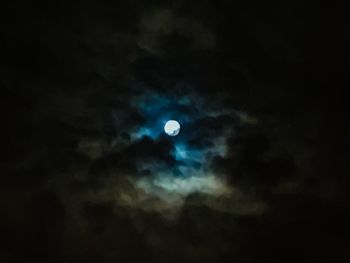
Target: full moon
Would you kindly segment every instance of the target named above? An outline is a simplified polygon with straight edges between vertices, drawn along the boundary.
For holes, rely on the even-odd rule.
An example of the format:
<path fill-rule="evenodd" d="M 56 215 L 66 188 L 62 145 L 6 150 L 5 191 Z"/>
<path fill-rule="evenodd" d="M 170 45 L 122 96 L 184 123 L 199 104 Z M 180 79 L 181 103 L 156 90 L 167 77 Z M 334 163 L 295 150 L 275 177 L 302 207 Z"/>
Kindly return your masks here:
<path fill-rule="evenodd" d="M 177 136 L 179 134 L 180 128 L 180 124 L 175 120 L 170 120 L 168 121 L 167 121 L 164 127 L 164 130 L 167 135 L 172 136 Z"/>

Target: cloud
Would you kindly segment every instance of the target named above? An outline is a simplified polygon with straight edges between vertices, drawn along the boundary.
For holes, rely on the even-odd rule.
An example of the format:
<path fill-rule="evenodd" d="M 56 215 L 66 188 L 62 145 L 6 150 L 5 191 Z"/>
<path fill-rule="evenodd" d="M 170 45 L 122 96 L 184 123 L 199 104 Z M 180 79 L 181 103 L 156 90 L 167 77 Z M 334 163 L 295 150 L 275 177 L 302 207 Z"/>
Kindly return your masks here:
<path fill-rule="evenodd" d="M 13 3 L 1 10 L 12 17 L 0 25 L 3 34 L 0 91 L 0 112 L 2 123 L 0 203 L 1 260 L 5 262 L 226 262 L 281 262 L 303 260 L 343 257 L 347 242 L 343 234 L 348 220 L 347 209 L 347 133 L 344 97 L 339 88 L 345 83 L 339 74 L 344 69 L 334 61 L 325 61 L 339 48 L 334 46 L 344 42 L 308 41 L 304 49 L 300 39 L 290 43 L 267 23 L 257 26 L 263 19 L 253 17 L 265 11 L 233 1 L 201 1 L 200 5 L 187 1 L 149 1 L 115 1 L 106 5 L 96 1 L 85 1 L 83 5 L 43 5 L 41 10 L 31 4 L 17 5 Z M 181 124 L 181 133 L 175 137 L 165 136 L 162 125 L 169 119 L 177 119 Z M 303 15 L 306 29 L 312 28 L 316 35 L 332 39 L 328 26 L 316 31 L 313 17 Z M 289 28 L 295 23 L 294 14 L 283 17 Z M 310 44 L 318 42 L 316 51 L 310 52 Z M 269 14 L 280 9 L 268 6 Z M 304 28 L 299 35 L 309 35 Z M 324 93 L 320 87 L 328 87 Z"/>
<path fill-rule="evenodd" d="M 177 48 L 194 49 L 212 49 L 215 45 L 215 36 L 198 21 L 180 15 L 174 12 L 174 10 L 168 9 L 156 9 L 141 18 L 140 29 L 141 34 L 139 38 L 138 45 L 141 48 L 154 55 L 164 55 L 165 53 L 170 51 L 172 53 L 177 52 Z"/>

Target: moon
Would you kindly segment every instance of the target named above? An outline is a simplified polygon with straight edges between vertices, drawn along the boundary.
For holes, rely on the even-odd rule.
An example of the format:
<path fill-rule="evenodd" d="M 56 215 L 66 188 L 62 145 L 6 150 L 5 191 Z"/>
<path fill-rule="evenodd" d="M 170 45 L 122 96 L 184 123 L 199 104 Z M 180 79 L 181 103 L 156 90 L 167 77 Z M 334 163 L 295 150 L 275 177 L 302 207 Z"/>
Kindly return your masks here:
<path fill-rule="evenodd" d="M 168 121 L 167 121 L 164 127 L 164 130 L 167 135 L 172 136 L 177 136 L 179 134 L 180 130 L 180 124 L 175 120 L 170 120 Z"/>

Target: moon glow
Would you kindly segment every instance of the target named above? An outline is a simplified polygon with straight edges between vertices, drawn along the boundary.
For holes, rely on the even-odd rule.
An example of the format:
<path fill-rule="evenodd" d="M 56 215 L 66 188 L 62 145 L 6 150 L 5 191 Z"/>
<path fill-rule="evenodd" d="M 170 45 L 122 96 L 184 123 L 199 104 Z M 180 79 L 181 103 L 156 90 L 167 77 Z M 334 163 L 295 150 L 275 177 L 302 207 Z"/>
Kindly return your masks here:
<path fill-rule="evenodd" d="M 175 120 L 170 120 L 168 121 L 167 121 L 164 127 L 164 130 L 167 135 L 172 136 L 177 136 L 179 134 L 180 128 L 180 124 Z"/>

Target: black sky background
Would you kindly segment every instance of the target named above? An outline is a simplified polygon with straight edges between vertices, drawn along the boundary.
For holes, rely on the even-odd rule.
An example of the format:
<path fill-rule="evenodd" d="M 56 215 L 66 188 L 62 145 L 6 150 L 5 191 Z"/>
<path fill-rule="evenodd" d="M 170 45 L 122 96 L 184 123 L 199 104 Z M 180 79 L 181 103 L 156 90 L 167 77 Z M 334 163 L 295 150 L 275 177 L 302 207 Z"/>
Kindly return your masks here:
<path fill-rule="evenodd" d="M 332 3 L 325 4 L 300 1 L 266 2 L 204 1 L 84 1 L 37 4 L 30 2 L 13 1 L 1 4 L 0 71 L 1 156 L 0 169 L 0 262 L 285 262 L 349 262 L 349 227 L 349 170 L 348 166 L 349 132 L 346 91 L 348 87 L 349 37 L 346 8 Z M 244 193 L 242 199 L 222 199 L 195 192 L 185 197 L 181 207 L 170 220 L 157 201 L 149 196 L 140 207 L 133 198 L 126 204 L 114 199 L 113 193 L 139 194 L 126 178 L 147 178 L 150 172 L 142 167 L 148 163 L 157 168 L 160 162 L 167 170 L 180 165 L 172 154 L 173 142 L 165 136 L 132 139 L 133 133 L 147 124 L 143 108 L 132 103 L 136 97 L 145 94 L 160 95 L 159 100 L 189 98 L 193 106 L 175 107 L 174 113 L 199 117 L 183 129 L 190 146 L 202 153 L 215 146 L 214 138 L 220 138 L 228 126 L 235 129 L 224 138 L 228 154 L 207 159 L 210 171 L 226 180 L 229 188 Z M 263 211 L 241 212 L 256 202 L 264 207 Z M 226 111 L 244 112 L 245 122 L 236 114 L 227 116 Z M 219 116 L 212 117 L 209 108 L 219 109 Z"/>

